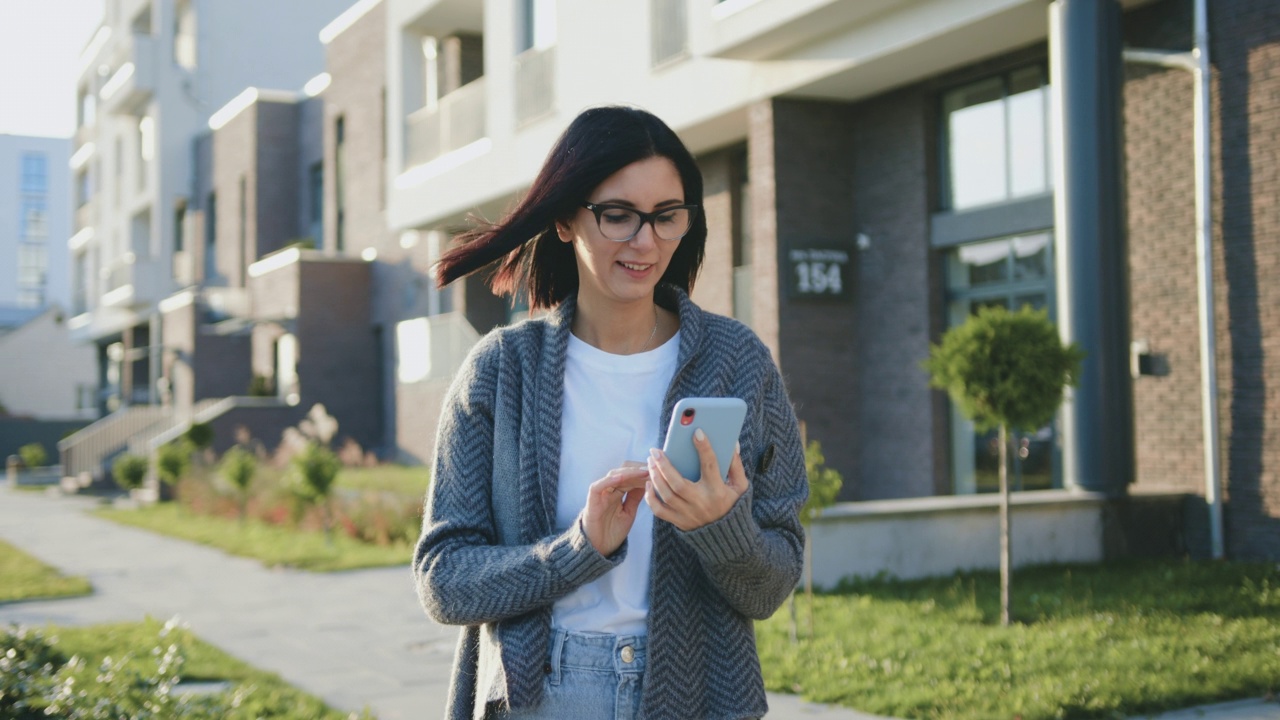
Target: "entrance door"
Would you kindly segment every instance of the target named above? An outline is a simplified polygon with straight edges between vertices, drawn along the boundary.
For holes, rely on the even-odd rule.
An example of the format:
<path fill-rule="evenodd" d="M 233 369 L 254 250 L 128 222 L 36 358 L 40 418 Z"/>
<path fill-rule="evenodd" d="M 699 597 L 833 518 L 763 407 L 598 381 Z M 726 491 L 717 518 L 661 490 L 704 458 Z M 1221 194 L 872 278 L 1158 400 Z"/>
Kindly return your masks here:
<path fill-rule="evenodd" d="M 1047 308 L 1053 318 L 1053 250 L 1051 232 L 1044 232 L 987 240 L 955 247 L 946 259 L 949 328 L 956 326 L 983 307 L 999 306 L 1014 310 L 1027 305 L 1037 309 Z M 999 458 L 998 431 L 977 432 L 972 423 L 951 403 L 951 448 L 953 488 L 956 495 L 998 491 Z M 1061 486 L 1053 423 L 1038 429 L 1021 429 L 1016 441 L 1017 452 L 1012 455 L 1010 485 L 1012 489 L 1045 489 Z"/>

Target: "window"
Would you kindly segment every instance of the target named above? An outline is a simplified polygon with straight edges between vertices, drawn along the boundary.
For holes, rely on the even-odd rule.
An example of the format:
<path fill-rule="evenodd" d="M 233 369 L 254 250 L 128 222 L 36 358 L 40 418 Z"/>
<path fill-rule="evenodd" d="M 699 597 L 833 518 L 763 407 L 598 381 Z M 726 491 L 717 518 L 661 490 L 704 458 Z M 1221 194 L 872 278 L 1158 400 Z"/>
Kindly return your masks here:
<path fill-rule="evenodd" d="M 85 168 L 76 174 L 76 205 L 77 209 L 84 206 L 90 201 L 92 194 L 92 188 L 90 182 L 90 174 L 88 168 Z"/>
<path fill-rule="evenodd" d="M 85 87 L 81 87 L 79 91 L 78 117 L 79 127 L 92 126 L 96 120 L 96 94 L 89 88 Z"/>
<path fill-rule="evenodd" d="M 218 277 L 216 252 L 217 228 L 217 197 L 215 192 L 210 192 L 207 198 L 205 212 L 204 275 L 204 280 L 212 280 Z"/>
<path fill-rule="evenodd" d="M 24 307 L 39 307 L 43 305 L 47 268 L 47 247 L 43 244 L 19 243 L 18 248 L 18 304 Z"/>
<path fill-rule="evenodd" d="M 544 49 L 556 44 L 556 0 L 516 0 L 518 9 L 517 37 L 516 54 L 532 49 Z"/>
<path fill-rule="evenodd" d="M 960 210 L 1044 193 L 1052 190 L 1052 172 L 1048 139 L 1049 95 L 1044 68 L 1033 66 L 970 84 L 946 93 L 943 98 L 943 199 L 947 209 Z"/>
<path fill-rule="evenodd" d="M 144 190 L 147 185 L 149 164 L 153 160 L 155 152 L 155 123 L 153 118 L 148 116 L 140 119 L 137 128 L 137 160 L 136 165 L 137 179 L 137 190 Z"/>
<path fill-rule="evenodd" d="M 245 285 L 245 279 L 248 265 L 257 260 L 256 252 L 251 253 L 249 248 L 247 228 L 248 224 L 248 193 L 246 176 L 241 175 L 238 187 L 238 243 L 240 259 L 240 265 L 237 269 L 241 286 Z"/>
<path fill-rule="evenodd" d="M 149 2 L 135 15 L 131 23 L 131 31 L 135 33 L 150 35 L 152 32 L 152 8 Z"/>
<path fill-rule="evenodd" d="M 323 242 L 324 179 L 323 162 L 315 162 L 309 167 L 308 172 L 309 233 L 315 247 L 320 247 Z"/>
<path fill-rule="evenodd" d="M 345 128 L 345 119 L 342 115 L 335 119 L 334 127 L 335 141 L 334 172 L 336 221 L 335 230 L 335 250 L 340 253 L 345 249 L 345 174 L 346 163 Z"/>
<path fill-rule="evenodd" d="M 193 70 L 197 65 L 197 33 L 195 8 L 190 0 L 178 0 L 175 5 L 173 48 L 173 59 L 176 64 L 188 70 Z"/>
<path fill-rule="evenodd" d="M 47 213 L 46 199 L 42 196 L 24 196 L 21 201 L 22 207 L 20 218 L 20 226 L 19 235 L 21 239 L 31 241 L 42 241 L 48 236 Z"/>
<path fill-rule="evenodd" d="M 180 199 L 176 202 L 173 219 L 174 227 L 174 239 L 173 250 L 176 252 L 182 252 L 185 248 L 185 227 L 187 208 L 186 199 Z"/>
<path fill-rule="evenodd" d="M 25 193 L 47 193 L 47 157 L 42 153 L 23 153 L 21 160 L 21 191 Z"/>
<path fill-rule="evenodd" d="M 949 250 L 945 258 L 949 327 L 959 325 L 972 314 L 985 307 L 1019 308 L 1023 306 L 1053 310 L 1053 246 L 1051 232 L 1045 231 L 960 245 Z M 956 493 L 993 492 L 998 489 L 998 439 L 995 431 L 980 433 L 953 405 L 951 412 L 951 433 L 954 488 Z M 1015 438 L 1018 448 L 1011 470 L 1011 488 L 1019 490 L 1059 487 L 1054 429 L 1051 423 L 1045 427 L 1022 432 Z"/>

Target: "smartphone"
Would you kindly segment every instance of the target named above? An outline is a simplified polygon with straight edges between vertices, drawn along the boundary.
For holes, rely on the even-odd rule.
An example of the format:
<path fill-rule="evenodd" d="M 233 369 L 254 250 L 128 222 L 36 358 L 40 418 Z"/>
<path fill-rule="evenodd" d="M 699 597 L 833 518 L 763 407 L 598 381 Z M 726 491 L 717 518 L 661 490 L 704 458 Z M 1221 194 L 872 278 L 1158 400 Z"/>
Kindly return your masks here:
<path fill-rule="evenodd" d="M 701 465 L 696 447 L 693 442 L 694 431 L 700 428 L 709 438 L 719 466 L 722 481 L 726 479 L 731 461 L 746 413 L 746 402 L 739 398 L 683 398 L 675 404 L 667 432 L 663 452 L 681 475 L 691 481 L 699 481 L 701 474 Z"/>

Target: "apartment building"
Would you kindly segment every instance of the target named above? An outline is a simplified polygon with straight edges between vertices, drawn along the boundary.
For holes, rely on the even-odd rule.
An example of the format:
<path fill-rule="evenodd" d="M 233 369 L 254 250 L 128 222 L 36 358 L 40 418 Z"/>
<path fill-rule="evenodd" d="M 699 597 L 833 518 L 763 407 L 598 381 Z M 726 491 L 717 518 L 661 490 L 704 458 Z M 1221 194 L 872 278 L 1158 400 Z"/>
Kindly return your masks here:
<path fill-rule="evenodd" d="M 15 316 L 33 316 L 49 305 L 69 306 L 71 299 L 68 254 L 64 240 L 68 236 L 71 222 L 68 161 L 70 154 L 70 140 L 63 138 L 46 138 L 0 134 L 0 268 L 0 308 L 16 310 Z"/>
<path fill-rule="evenodd" d="M 237 278 L 207 274 L 196 258 L 205 258 L 191 233 L 200 229 L 188 212 L 201 208 L 204 199 L 192 197 L 196 137 L 207 131 L 212 114 L 251 87 L 299 89 L 324 66 L 317 32 L 349 5 L 345 0 L 283 0 L 267 4 L 238 0 L 108 0 L 102 25 L 82 53 L 78 98 L 78 122 L 70 163 L 75 226 L 68 242 L 74 289 L 70 326 L 76 340 L 93 344 L 99 357 L 100 411 L 159 402 L 163 360 L 160 302 L 182 288 L 208 288 L 215 309 L 238 302 Z"/>
<path fill-rule="evenodd" d="M 376 253 L 393 265 L 397 246 L 428 264 L 471 212 L 495 218 L 528 186 L 555 138 L 580 109 L 603 103 L 636 103 L 669 121 L 697 155 L 706 176 L 707 262 L 693 297 L 705 307 L 748 322 L 775 354 L 801 418 L 845 480 L 843 499 L 867 500 L 975 493 L 990 490 L 995 448 L 929 386 L 919 363 L 942 332 L 982 305 L 1044 307 L 1088 354 L 1084 376 L 1059 421 L 1020 437 L 1021 488 L 1087 488 L 1118 497 L 1170 491 L 1189 497 L 1183 541 L 1195 550 L 1207 547 L 1206 478 L 1197 313 L 1193 76 L 1176 67 L 1124 61 L 1123 47 L 1183 52 L 1192 48 L 1195 0 L 916 0 L 625 0 L 593 4 L 527 0 L 382 0 L 385 23 L 385 219 L 390 232 Z M 1280 20 L 1266 0 L 1221 0 L 1208 7 L 1209 55 L 1213 65 L 1212 181 L 1217 381 L 1227 548 L 1237 557 L 1276 557 L 1280 543 L 1280 434 L 1266 419 L 1280 410 L 1275 342 L 1280 335 L 1277 212 Z M 519 313 L 472 285 L 402 305 L 385 359 L 397 378 L 388 398 L 414 398 L 413 410 L 399 410 L 398 446 L 422 442 L 439 401 L 440 364 L 419 362 L 424 350 L 450 346 L 460 324 L 476 332 Z"/>

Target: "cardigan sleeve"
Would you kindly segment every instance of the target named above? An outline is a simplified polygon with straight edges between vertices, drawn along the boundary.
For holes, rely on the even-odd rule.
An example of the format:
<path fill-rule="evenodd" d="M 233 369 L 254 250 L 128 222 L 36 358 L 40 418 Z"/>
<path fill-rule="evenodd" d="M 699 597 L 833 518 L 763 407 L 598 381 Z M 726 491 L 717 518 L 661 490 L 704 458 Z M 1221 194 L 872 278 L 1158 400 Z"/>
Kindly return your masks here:
<path fill-rule="evenodd" d="M 547 606 L 581 585 L 598 577 L 623 561 L 626 546 L 607 558 L 596 551 L 577 522 L 567 530 L 526 545 L 501 545 L 491 509 L 493 483 L 504 481 L 494 476 L 493 453 L 495 410 L 498 383 L 502 381 L 500 343 L 489 336 L 474 350 L 451 387 L 441 415 L 433 475 L 424 510 L 423 529 L 415 550 L 413 569 L 417 593 L 430 618 L 443 624 L 472 625 L 504 620 Z"/>
<path fill-rule="evenodd" d="M 779 608 L 798 583 L 803 567 L 804 532 L 798 514 L 808 496 L 808 481 L 797 421 L 779 374 L 764 348 L 765 357 L 761 361 L 765 378 L 754 417 L 757 427 L 752 430 L 757 458 L 742 458 L 750 486 L 724 517 L 701 528 L 678 534 L 693 548 L 712 583 L 735 609 L 748 617 L 760 620 L 768 618 Z M 773 455 L 764 468 L 757 467 L 757 460 L 764 455 Z"/>

